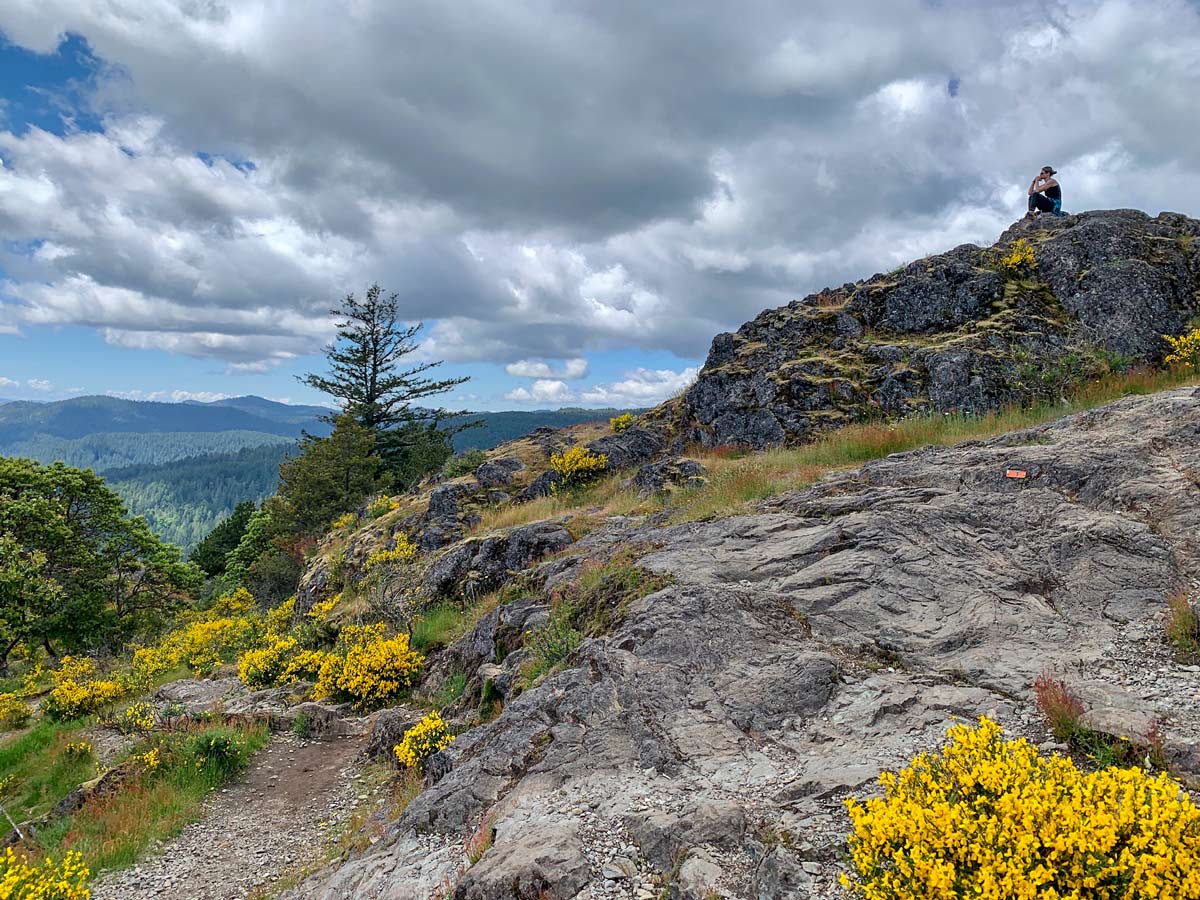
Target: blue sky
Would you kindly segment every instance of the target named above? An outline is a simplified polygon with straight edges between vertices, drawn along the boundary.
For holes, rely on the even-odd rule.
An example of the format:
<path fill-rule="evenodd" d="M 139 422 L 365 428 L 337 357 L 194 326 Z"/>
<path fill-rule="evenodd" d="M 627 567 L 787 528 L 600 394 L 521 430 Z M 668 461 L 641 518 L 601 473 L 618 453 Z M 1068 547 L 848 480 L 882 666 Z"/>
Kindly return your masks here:
<path fill-rule="evenodd" d="M 26 325 L 9 332 L 0 331 L 0 399 L 52 400 L 82 394 L 110 394 L 137 399 L 213 399 L 250 393 L 295 403 L 321 403 L 329 399 L 299 383 L 297 376 L 323 369 L 324 360 L 319 352 L 297 355 L 261 371 L 232 369 L 218 361 L 155 349 L 133 349 L 107 342 L 96 329 L 74 325 Z M 59 136 L 88 132 L 104 133 L 104 120 L 91 105 L 97 74 L 111 64 L 97 57 L 83 37 L 68 33 L 52 52 L 38 53 L 0 38 L 0 126 L 16 135 L 26 134 L 31 127 Z M 660 398 L 652 389 L 646 396 L 579 397 L 585 390 L 621 382 L 642 369 L 675 373 L 698 362 L 664 351 L 642 348 L 614 348 L 587 354 L 587 376 L 569 379 L 567 393 L 553 388 L 533 391 L 537 378 L 511 376 L 502 364 L 474 361 L 447 362 L 441 367 L 447 377 L 469 376 L 471 380 L 444 399 L 452 408 L 490 409 L 557 407 L 565 405 L 652 404 Z M 7 241 L 9 253 L 27 254 L 32 242 Z M 221 155 L 197 149 L 196 155 L 206 163 Z M 253 168 L 253 162 L 227 156 L 241 168 Z M 361 281 L 370 280 L 371 273 L 364 270 Z"/>
<path fill-rule="evenodd" d="M 701 0 L 684 16 L 633 0 L 579 7 L 488 0 L 282 4 L 261 0 L 7 0 L 0 16 L 0 397 L 51 399 L 77 392 L 183 399 L 250 393 L 311 403 L 296 374 L 320 368 L 331 303 L 376 281 L 399 294 L 405 319 L 427 323 L 420 359 L 444 359 L 446 374 L 473 378 L 447 405 L 485 409 L 582 405 L 649 406 L 687 387 L 713 338 L 769 307 L 966 242 L 989 243 L 1024 212 L 1025 186 L 1044 163 L 1057 167 L 1067 209 L 1130 207 L 1200 213 L 1194 98 L 1200 88 L 1200 11 L 1187 0 L 1033 0 L 956 4 L 914 0 L 759 0 L 743 5 Z"/>

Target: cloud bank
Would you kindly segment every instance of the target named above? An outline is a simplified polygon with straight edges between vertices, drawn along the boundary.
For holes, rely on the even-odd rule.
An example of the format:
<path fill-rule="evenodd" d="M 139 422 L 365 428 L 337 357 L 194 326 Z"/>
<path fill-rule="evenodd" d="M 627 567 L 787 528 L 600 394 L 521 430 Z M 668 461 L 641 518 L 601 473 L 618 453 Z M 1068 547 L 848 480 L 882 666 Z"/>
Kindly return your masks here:
<path fill-rule="evenodd" d="M 10 0 L 0 8 L 0 29 L 14 44 L 49 54 L 67 32 L 83 35 L 99 61 L 84 94 L 101 131 L 0 131 L 0 332 L 54 324 L 93 327 L 112 344 L 217 359 L 235 371 L 254 372 L 319 348 L 330 334 L 329 304 L 375 280 L 400 293 L 407 318 L 431 322 L 425 354 L 454 362 L 488 361 L 532 382 L 508 394 L 519 402 L 645 404 L 676 390 L 690 373 L 639 370 L 612 384 L 575 389 L 592 352 L 630 347 L 700 358 L 713 334 L 791 298 L 966 241 L 989 241 L 1023 210 L 1024 186 L 1045 162 L 1060 169 L 1068 209 L 1118 205 L 1200 211 L 1200 178 L 1194 98 L 1200 86 L 1200 14 L 1186 1 L 1076 0 L 950 4 L 920 0 L 649 4 L 627 0 L 575 6 L 529 0 L 344 4 L 145 0 Z"/>

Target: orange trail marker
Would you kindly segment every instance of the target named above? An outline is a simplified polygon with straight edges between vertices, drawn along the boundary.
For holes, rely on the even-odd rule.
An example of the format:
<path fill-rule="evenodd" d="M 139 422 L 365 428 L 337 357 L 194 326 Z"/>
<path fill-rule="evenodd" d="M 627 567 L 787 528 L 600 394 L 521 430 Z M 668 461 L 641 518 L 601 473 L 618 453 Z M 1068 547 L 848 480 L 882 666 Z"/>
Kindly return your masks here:
<path fill-rule="evenodd" d="M 1027 475 L 1025 470 L 1008 469 L 1006 472 L 1006 477 L 1013 479 L 1025 479 Z"/>

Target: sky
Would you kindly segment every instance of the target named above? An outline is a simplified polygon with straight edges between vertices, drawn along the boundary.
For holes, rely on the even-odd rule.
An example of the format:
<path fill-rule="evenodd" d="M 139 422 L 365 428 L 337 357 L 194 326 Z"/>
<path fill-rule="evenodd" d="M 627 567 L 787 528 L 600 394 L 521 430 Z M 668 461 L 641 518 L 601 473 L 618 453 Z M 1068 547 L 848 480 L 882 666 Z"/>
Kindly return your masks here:
<path fill-rule="evenodd" d="M 989 243 L 1024 211 L 1026 186 L 1044 163 L 1059 169 L 1066 210 L 1126 207 L 1200 214 L 1200 115 L 1200 5 L 1188 0 L 838 0 L 648 3 L 638 0 L 405 0 L 5 0 L 0 5 L 0 398 L 55 399 L 81 393 L 178 400 L 254 394 L 296 402 L 321 400 L 295 376 L 321 368 L 337 301 L 376 282 L 398 295 L 406 322 L 424 322 L 419 360 L 442 360 L 445 376 L 471 376 L 445 405 L 477 409 L 651 405 L 687 387 L 716 333 L 735 329 L 760 310 L 966 242 Z"/>

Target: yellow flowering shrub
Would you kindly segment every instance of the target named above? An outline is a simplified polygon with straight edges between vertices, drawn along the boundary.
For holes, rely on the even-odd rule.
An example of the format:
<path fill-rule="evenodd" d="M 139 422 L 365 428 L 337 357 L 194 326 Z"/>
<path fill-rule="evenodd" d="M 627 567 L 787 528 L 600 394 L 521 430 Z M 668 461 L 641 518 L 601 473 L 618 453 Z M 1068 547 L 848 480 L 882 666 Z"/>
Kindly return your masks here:
<path fill-rule="evenodd" d="M 1005 740 L 999 725 L 984 717 L 976 728 L 963 724 L 950 729 L 948 743 L 939 753 L 918 755 L 903 771 L 880 776 L 883 798 L 847 801 L 853 829 L 849 838 L 852 874 L 842 876 L 843 885 L 862 900 L 1156 900 L 1195 900 L 1200 897 L 1200 809 L 1167 773 L 1152 776 L 1142 769 L 1113 767 L 1083 774 L 1068 757 L 1043 757 L 1025 740 Z"/>
<path fill-rule="evenodd" d="M 1000 257 L 1000 267 L 1011 273 L 1017 273 L 1025 269 L 1030 269 L 1037 265 L 1033 246 L 1026 238 L 1019 238 L 1010 245 L 1008 251 Z"/>
<path fill-rule="evenodd" d="M 417 553 L 417 548 L 406 535 L 401 533 L 395 536 L 392 549 L 384 549 L 373 552 L 368 556 L 363 571 L 368 572 L 378 567 L 409 562 L 414 559 Z"/>
<path fill-rule="evenodd" d="M 231 594 L 220 597 L 214 604 L 210 611 L 211 618 L 233 617 L 244 616 L 255 609 L 255 601 L 253 596 L 245 587 L 240 587 Z"/>
<path fill-rule="evenodd" d="M 272 686 L 281 682 L 291 657 L 298 646 L 298 642 L 293 637 L 278 638 L 265 647 L 249 650 L 242 654 L 238 662 L 239 678 L 247 685 L 257 688 Z"/>
<path fill-rule="evenodd" d="M 373 501 L 367 508 L 367 515 L 371 518 L 376 518 L 386 514 L 399 508 L 401 504 L 400 500 L 386 495 L 382 495 Z"/>
<path fill-rule="evenodd" d="M 148 685 L 155 677 L 169 671 L 179 663 L 178 656 L 165 647 L 157 646 L 136 649 L 133 654 L 131 664 L 131 673 L 138 682 Z"/>
<path fill-rule="evenodd" d="M 41 680 L 44 674 L 44 668 L 41 662 L 37 662 L 22 676 L 22 687 L 18 693 L 22 696 L 29 697 L 40 693 L 41 684 Z"/>
<path fill-rule="evenodd" d="M 610 419 L 610 425 L 613 431 L 617 433 L 621 433 L 631 427 L 636 422 L 636 416 L 631 413 L 624 413 Z"/>
<path fill-rule="evenodd" d="M 323 622 L 342 599 L 342 594 L 339 593 L 326 600 L 315 603 L 305 615 L 307 618 Z"/>
<path fill-rule="evenodd" d="M 127 707 L 118 723 L 119 729 L 126 733 L 152 730 L 155 724 L 155 708 L 147 701 L 136 701 Z"/>
<path fill-rule="evenodd" d="M 358 520 L 357 514 L 353 512 L 349 512 L 333 520 L 331 524 L 331 530 L 341 530 L 349 527 L 355 524 Z"/>
<path fill-rule="evenodd" d="M 297 652 L 287 661 L 279 683 L 291 683 L 299 681 L 318 681 L 322 668 L 331 654 L 318 650 L 305 649 Z"/>
<path fill-rule="evenodd" d="M 1169 365 L 1175 365 L 1194 370 L 1200 373 L 1200 328 L 1196 328 L 1187 334 L 1179 337 L 1163 336 L 1171 348 L 1171 352 L 1166 356 L 1164 361 Z"/>
<path fill-rule="evenodd" d="M 409 688 L 417 680 L 425 656 L 410 648 L 408 635 L 386 636 L 383 623 L 370 626 L 348 626 L 340 633 L 337 646 L 322 662 L 315 690 L 317 697 L 344 696 L 362 707 L 393 699 Z"/>
<path fill-rule="evenodd" d="M 241 616 L 236 618 L 225 617 L 192 623 L 175 635 L 175 647 L 180 659 L 199 674 L 211 674 L 224 660 L 233 656 L 240 650 L 253 646 L 262 628 L 261 618 Z"/>
<path fill-rule="evenodd" d="M 62 720 L 75 718 L 96 712 L 111 706 L 121 699 L 127 692 L 127 685 L 115 679 L 99 678 L 95 662 L 89 658 L 64 656 L 60 662 L 60 667 L 51 674 L 55 686 L 45 700 L 43 707 L 49 717 Z"/>
<path fill-rule="evenodd" d="M 0 900 L 87 900 L 92 895 L 87 885 L 90 874 L 80 853 L 69 850 L 58 863 L 47 857 L 39 863 L 31 863 L 28 858 L 8 847 L 0 859 Z"/>
<path fill-rule="evenodd" d="M 76 742 L 71 742 L 67 743 L 64 749 L 67 756 L 78 758 L 86 758 L 92 755 L 93 751 L 93 747 L 91 743 L 86 741 L 80 741 Z"/>
<path fill-rule="evenodd" d="M 294 615 L 296 597 L 293 596 L 267 612 L 265 616 L 265 630 L 267 639 L 272 639 L 285 636 L 292 626 Z"/>
<path fill-rule="evenodd" d="M 14 693 L 0 693 L 0 729 L 11 730 L 22 726 L 31 718 L 32 711 L 28 704 Z"/>
<path fill-rule="evenodd" d="M 584 447 L 576 445 L 551 456 L 551 465 L 558 478 L 554 485 L 554 489 L 569 489 L 588 483 L 601 475 L 607 469 L 608 459 L 606 454 L 596 454 Z"/>
<path fill-rule="evenodd" d="M 151 772 L 155 770 L 159 767 L 161 761 L 160 756 L 159 749 L 156 747 L 140 754 L 139 758 L 146 770 Z"/>
<path fill-rule="evenodd" d="M 401 764 L 408 768 L 421 768 L 429 757 L 449 746 L 454 738 L 436 710 L 428 714 L 412 728 L 405 732 L 400 744 L 394 746 L 394 753 Z"/>

